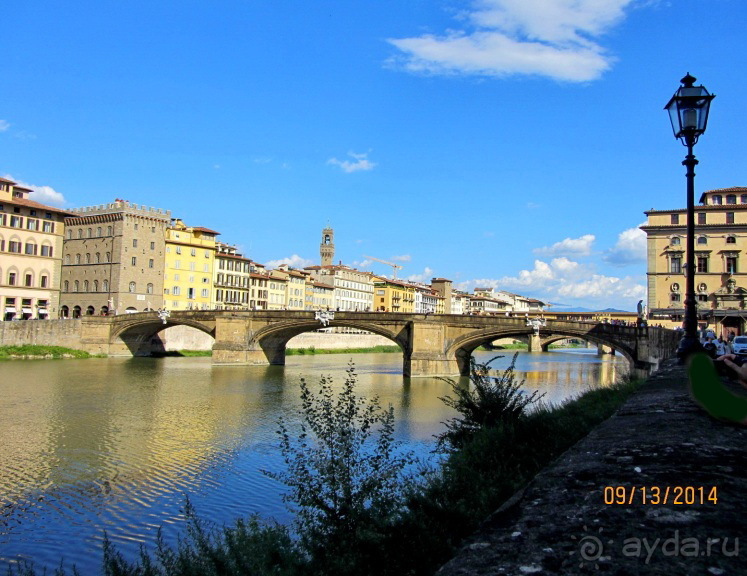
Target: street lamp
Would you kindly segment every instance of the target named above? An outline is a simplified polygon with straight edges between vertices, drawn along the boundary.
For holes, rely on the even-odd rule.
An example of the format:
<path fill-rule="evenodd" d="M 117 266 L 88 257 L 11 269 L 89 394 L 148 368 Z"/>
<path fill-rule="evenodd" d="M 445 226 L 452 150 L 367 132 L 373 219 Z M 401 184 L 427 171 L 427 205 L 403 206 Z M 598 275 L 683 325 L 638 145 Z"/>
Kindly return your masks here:
<path fill-rule="evenodd" d="M 694 286 L 696 269 L 694 251 L 694 168 L 698 163 L 693 153 L 693 148 L 699 137 L 706 129 L 711 100 L 715 97 L 702 86 L 694 86 L 695 78 L 688 73 L 681 81 L 681 85 L 665 107 L 669 114 L 674 134 L 687 148 L 688 152 L 682 164 L 687 167 L 687 215 L 686 276 L 685 320 L 684 324 L 685 334 L 679 344 L 678 355 L 683 360 L 692 353 L 702 349 L 697 333 L 698 320 Z"/>

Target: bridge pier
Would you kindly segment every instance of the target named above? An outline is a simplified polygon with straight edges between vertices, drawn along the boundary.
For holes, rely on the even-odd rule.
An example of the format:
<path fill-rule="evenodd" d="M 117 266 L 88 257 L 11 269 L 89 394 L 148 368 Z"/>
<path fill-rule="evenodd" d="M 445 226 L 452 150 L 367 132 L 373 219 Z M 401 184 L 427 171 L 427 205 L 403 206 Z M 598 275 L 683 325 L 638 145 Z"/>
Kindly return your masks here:
<path fill-rule="evenodd" d="M 597 344 L 597 354 L 598 356 L 607 355 L 614 355 L 616 350 L 612 347 L 599 343 L 601 344 Z"/>
<path fill-rule="evenodd" d="M 539 334 L 531 333 L 528 336 L 528 352 L 543 352 L 542 341 L 541 337 Z M 545 347 L 544 351 L 547 351 Z"/>
<path fill-rule="evenodd" d="M 408 377 L 439 376 L 458 376 L 461 372 L 456 357 L 449 358 L 445 351 L 445 327 L 440 323 L 421 321 L 411 323 L 408 348 L 404 353 L 403 366 L 403 376 Z"/>

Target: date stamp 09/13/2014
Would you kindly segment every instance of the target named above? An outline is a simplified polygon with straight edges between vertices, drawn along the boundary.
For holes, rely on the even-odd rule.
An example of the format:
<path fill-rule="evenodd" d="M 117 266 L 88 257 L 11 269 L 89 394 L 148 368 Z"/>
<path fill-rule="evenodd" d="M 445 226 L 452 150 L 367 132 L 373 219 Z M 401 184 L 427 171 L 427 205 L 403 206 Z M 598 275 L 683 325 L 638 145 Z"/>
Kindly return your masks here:
<path fill-rule="evenodd" d="M 641 486 L 620 485 L 616 486 L 603 486 L 603 500 L 605 505 L 703 505 L 710 504 L 715 506 L 718 502 L 718 490 L 716 486 Z"/>

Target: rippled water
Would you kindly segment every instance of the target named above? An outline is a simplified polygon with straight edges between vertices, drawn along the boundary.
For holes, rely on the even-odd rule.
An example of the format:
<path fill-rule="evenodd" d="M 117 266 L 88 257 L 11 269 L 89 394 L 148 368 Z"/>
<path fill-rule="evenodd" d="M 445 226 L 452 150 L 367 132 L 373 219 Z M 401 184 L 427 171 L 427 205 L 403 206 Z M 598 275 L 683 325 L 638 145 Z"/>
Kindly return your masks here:
<path fill-rule="evenodd" d="M 261 473 L 261 469 L 280 470 L 282 463 L 277 450 L 277 420 L 282 416 L 294 420 L 298 403 L 298 382 L 302 376 L 314 384 L 319 374 L 330 374 L 341 384 L 348 359 L 353 358 L 358 376 L 358 390 L 364 396 L 378 395 L 384 404 L 394 405 L 398 439 L 427 459 L 433 446 L 433 436 L 442 430 L 442 422 L 453 415 L 438 398 L 449 393 L 449 384 L 434 378 L 402 379 L 400 354 L 360 354 L 356 355 L 290 356 L 285 367 L 229 366 L 213 367 L 209 358 L 150 358 L 3 362 L 0 367 L 0 571 L 22 559 L 33 560 L 36 567 L 53 570 L 64 556 L 67 565 L 76 564 L 82 574 L 99 573 L 104 530 L 126 556 L 134 558 L 141 543 L 151 546 L 159 526 L 170 543 L 183 528 L 182 505 L 187 494 L 201 516 L 219 524 L 254 513 L 286 523 L 290 518 L 281 501 L 282 486 Z M 519 354 L 516 371 L 530 389 L 542 389 L 548 401 L 557 402 L 591 386 L 607 385 L 627 369 L 622 358 L 596 357 L 595 350 Z M 492 365 L 499 369 L 509 364 L 510 352 Z M 494 354 L 479 353 L 478 359 L 485 360 Z"/>

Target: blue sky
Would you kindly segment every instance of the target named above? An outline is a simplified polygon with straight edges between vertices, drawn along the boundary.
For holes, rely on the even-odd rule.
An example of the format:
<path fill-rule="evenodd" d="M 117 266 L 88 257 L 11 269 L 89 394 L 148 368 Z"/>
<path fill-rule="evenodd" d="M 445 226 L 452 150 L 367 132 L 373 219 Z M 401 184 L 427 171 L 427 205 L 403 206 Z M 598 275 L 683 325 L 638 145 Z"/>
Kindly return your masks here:
<path fill-rule="evenodd" d="M 702 190 L 747 185 L 743 135 L 747 132 L 744 28 L 747 6 L 745 0 L 357 0 L 235 0 L 26 2 L 0 5 L 0 66 L 4 87 L 0 103 L 0 175 L 33 187 L 35 200 L 71 208 L 122 199 L 167 209 L 190 225 L 210 227 L 259 263 L 318 264 L 321 229 L 329 222 L 335 229 L 336 259 L 361 268 L 390 274 L 389 266 L 364 259 L 368 255 L 404 265 L 398 276 L 428 281 L 435 276 L 450 278 L 466 290 L 484 284 L 565 305 L 632 309 L 645 294 L 645 236 L 637 230 L 647 209 L 685 206 L 684 147 L 674 139 L 663 107 L 689 71 L 715 95 L 708 130 L 697 145 L 696 200 Z"/>

